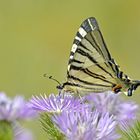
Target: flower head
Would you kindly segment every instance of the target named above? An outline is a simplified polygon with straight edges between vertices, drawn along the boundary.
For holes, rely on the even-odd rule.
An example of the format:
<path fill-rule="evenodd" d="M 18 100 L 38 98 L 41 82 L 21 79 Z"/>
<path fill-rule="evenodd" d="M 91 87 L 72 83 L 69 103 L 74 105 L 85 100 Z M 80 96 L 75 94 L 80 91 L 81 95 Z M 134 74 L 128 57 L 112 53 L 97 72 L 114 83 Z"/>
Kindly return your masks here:
<path fill-rule="evenodd" d="M 32 117 L 36 116 L 36 112 L 30 107 L 27 101 L 26 102 L 22 96 L 17 96 L 13 99 L 11 99 L 8 97 L 7 97 L 5 93 L 0 93 L 0 122 L 1 130 L 4 129 L 4 131 L 0 131 L 0 136 L 3 136 L 2 139 L 6 139 L 23 140 L 32 140 L 32 134 L 28 131 L 22 128 L 22 130 L 18 121 L 22 119 L 34 118 Z M 7 128 L 9 132 L 11 132 L 9 138 L 5 137 L 7 136 L 7 133 L 4 128 L 5 126 L 6 130 Z M 10 128 L 9 130 L 7 126 L 10 126 Z M 6 133 L 2 135 L 2 132 Z M 4 125 L 4 127 L 2 126 Z M 9 125 L 6 125 L 7 124 Z"/>
<path fill-rule="evenodd" d="M 130 120 L 135 118 L 136 116 L 136 112 L 138 107 L 135 103 L 131 102 L 125 102 L 117 95 L 111 92 L 107 92 L 109 93 L 101 93 L 96 94 L 96 93 L 85 96 L 82 100 L 66 93 L 60 95 L 56 95 L 52 94 L 48 97 L 46 95 L 38 97 L 38 96 L 32 98 L 30 102 L 31 107 L 35 110 L 36 110 L 40 112 L 45 112 L 49 113 L 50 120 L 52 120 L 52 123 L 61 134 L 65 136 L 67 140 L 74 140 L 72 139 L 81 140 L 115 140 L 119 138 L 119 134 L 118 136 L 115 131 L 118 123 L 119 122 L 126 120 Z M 46 125 L 45 127 L 47 130 L 48 126 L 47 121 L 46 121 L 42 124 Z"/>
<path fill-rule="evenodd" d="M 0 120 L 14 121 L 18 119 L 24 119 L 28 118 L 33 117 L 33 116 L 35 113 L 28 105 L 26 101 L 25 101 L 23 97 L 19 96 L 16 96 L 13 100 L 7 97 L 4 93 L 0 93 Z"/>
<path fill-rule="evenodd" d="M 46 95 L 42 96 L 42 94 L 40 97 L 36 96 L 31 99 L 30 103 L 32 108 L 35 110 L 43 112 L 48 112 L 59 113 L 63 111 L 76 109 L 81 107 L 81 101 L 78 99 L 68 94 L 62 95 L 57 95 L 51 94 L 48 98 Z"/>
<path fill-rule="evenodd" d="M 62 112 L 61 114 L 53 116 L 53 120 L 60 130 L 66 137 L 68 140 L 72 140 L 76 139 L 77 140 L 115 140 L 120 136 L 115 133 L 116 121 L 115 121 L 113 116 L 111 116 L 107 113 L 100 115 L 97 110 L 93 111 L 89 111 L 89 109 L 87 110 L 83 109 L 85 110 L 77 111 L 78 112 L 73 111 L 67 112 L 69 111 Z"/>
<path fill-rule="evenodd" d="M 123 121 L 134 120 L 136 117 L 136 113 L 138 109 L 138 104 L 137 106 L 134 102 L 130 101 L 126 101 L 122 100 L 120 96 L 111 92 L 105 92 L 107 93 L 102 93 L 98 94 L 100 93 L 94 94 L 96 93 L 88 95 L 86 98 L 92 105 L 95 108 L 101 113 L 109 112 L 111 114 L 115 116 L 116 116 L 116 118 L 119 122 Z"/>

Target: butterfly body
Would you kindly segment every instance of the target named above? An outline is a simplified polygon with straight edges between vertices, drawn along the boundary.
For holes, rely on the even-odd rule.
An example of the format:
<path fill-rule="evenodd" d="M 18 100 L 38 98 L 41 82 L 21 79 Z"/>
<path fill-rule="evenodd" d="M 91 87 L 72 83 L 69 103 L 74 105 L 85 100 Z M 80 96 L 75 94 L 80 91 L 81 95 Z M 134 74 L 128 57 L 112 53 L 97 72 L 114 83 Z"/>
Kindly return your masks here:
<path fill-rule="evenodd" d="M 133 91 L 140 85 L 140 81 L 132 80 L 120 70 L 119 66 L 115 63 L 114 59 L 111 56 L 107 48 L 97 22 L 95 18 L 91 17 L 91 18 L 86 19 L 81 25 L 77 33 L 73 43 L 71 51 L 68 65 L 67 76 L 67 81 L 57 88 L 61 88 L 61 92 L 69 92 L 83 94 L 87 94 L 93 92 L 102 92 L 112 90 L 114 93 L 123 92 L 129 96 L 131 96 Z"/>

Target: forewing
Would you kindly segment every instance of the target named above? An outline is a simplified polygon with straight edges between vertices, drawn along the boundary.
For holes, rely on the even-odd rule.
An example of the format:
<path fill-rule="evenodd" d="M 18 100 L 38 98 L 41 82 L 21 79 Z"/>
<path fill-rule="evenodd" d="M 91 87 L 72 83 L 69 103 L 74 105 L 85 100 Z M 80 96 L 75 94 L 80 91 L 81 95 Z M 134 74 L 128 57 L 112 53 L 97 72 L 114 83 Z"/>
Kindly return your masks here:
<path fill-rule="evenodd" d="M 67 83 L 72 86 L 77 88 L 88 89 L 94 90 L 97 88 L 98 90 L 102 88 L 105 89 L 110 89 L 114 86 L 116 85 L 116 71 L 118 67 L 113 60 L 107 48 L 99 28 L 97 22 L 95 18 L 88 18 L 83 22 L 78 31 L 74 40 L 71 52 L 68 66 L 67 77 Z"/>

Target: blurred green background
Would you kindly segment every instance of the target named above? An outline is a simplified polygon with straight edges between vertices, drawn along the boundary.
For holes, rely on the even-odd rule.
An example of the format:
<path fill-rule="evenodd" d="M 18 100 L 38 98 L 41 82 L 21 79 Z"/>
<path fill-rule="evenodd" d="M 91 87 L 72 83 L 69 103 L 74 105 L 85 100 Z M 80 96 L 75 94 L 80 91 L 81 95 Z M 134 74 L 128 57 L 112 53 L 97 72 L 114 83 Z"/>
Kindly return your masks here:
<path fill-rule="evenodd" d="M 140 1 L 136 0 L 131 1 L 125 0 L 105 0 L 107 1 L 99 0 L 70 0 L 72 1 L 64 0 L 14 0 L 0 0 L 0 72 L 0 91 L 4 91 L 10 96 L 14 96 L 18 94 L 24 95 L 26 98 L 30 98 L 32 94 L 37 95 L 41 93 L 51 94 L 59 92 L 55 89 L 56 83 L 43 77 L 43 74 L 46 73 L 53 76 L 61 82 L 65 81 L 68 59 L 74 37 L 82 21 L 87 17 L 94 16 L 98 21 L 106 42 L 111 53 L 124 72 L 134 79 L 140 79 L 139 66 L 140 68 L 140 7 L 139 9 Z M 35 138 L 41 140 L 45 139 L 45 134 L 41 130 L 41 126 L 36 120 L 35 123 L 30 124 L 29 127 L 34 128 Z M 134 93 L 139 93 L 130 98 L 126 97 L 126 99 L 131 99 L 140 103 L 139 99 L 140 97 L 140 88 Z"/>

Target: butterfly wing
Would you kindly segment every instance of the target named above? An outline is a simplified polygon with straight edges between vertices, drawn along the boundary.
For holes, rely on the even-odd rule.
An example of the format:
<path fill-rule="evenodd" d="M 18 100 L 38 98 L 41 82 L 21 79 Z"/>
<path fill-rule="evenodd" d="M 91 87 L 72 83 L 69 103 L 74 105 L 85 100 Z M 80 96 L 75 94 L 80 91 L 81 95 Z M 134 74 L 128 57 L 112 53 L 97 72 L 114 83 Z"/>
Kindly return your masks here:
<path fill-rule="evenodd" d="M 117 76 L 119 72 L 119 69 L 112 58 L 107 48 L 101 33 L 99 27 L 95 18 L 91 17 L 91 18 L 86 19 L 81 25 L 78 31 L 74 40 L 71 52 L 68 66 L 67 77 L 67 82 L 63 84 L 63 87 L 67 90 L 80 92 L 99 92 L 103 91 L 110 90 L 115 86 L 117 85 Z"/>

